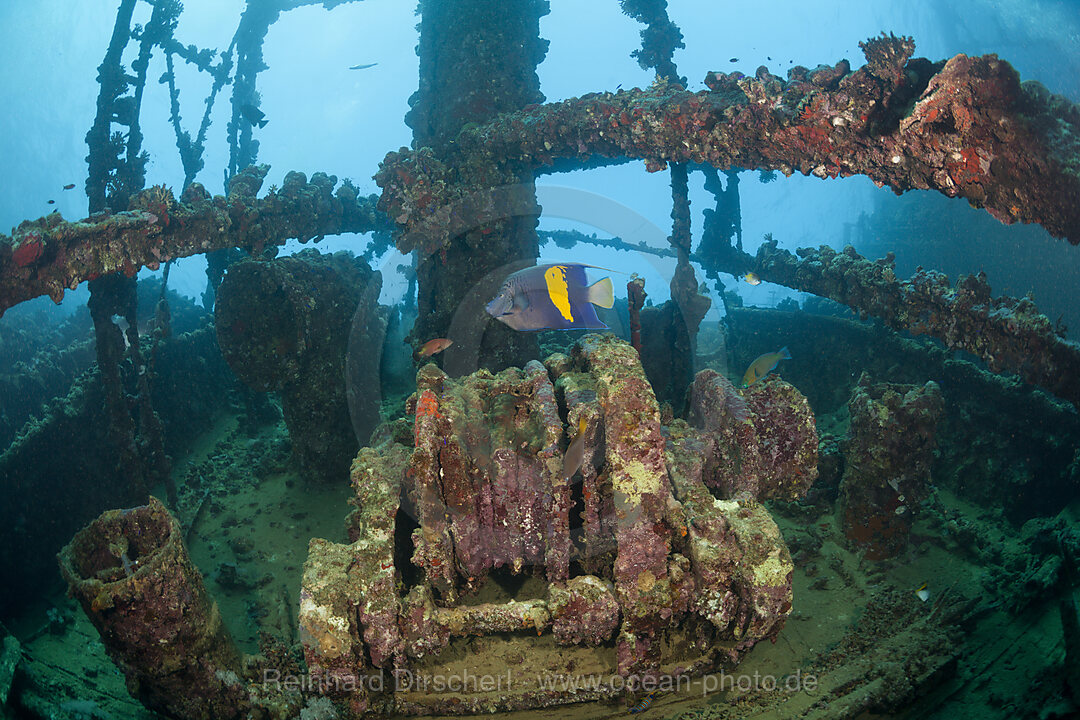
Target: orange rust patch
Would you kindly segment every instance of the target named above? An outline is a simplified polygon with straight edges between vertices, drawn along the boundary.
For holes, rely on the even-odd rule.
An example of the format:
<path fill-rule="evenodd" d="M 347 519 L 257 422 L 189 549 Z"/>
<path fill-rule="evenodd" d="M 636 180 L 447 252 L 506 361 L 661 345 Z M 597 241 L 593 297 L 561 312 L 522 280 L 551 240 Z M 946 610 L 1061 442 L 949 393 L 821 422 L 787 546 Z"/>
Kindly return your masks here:
<path fill-rule="evenodd" d="M 955 162 L 947 163 L 946 168 L 950 176 L 956 183 L 968 183 L 977 182 L 982 176 L 982 167 L 978 153 L 974 149 L 966 148 L 960 151 L 961 159 Z"/>
<path fill-rule="evenodd" d="M 419 420 L 424 417 L 428 417 L 443 418 L 439 411 L 439 404 L 435 393 L 430 390 L 423 390 L 417 400 L 416 411 L 416 419 Z M 418 446 L 420 437 L 420 427 L 418 422 L 414 430 L 415 436 L 414 441 Z"/>

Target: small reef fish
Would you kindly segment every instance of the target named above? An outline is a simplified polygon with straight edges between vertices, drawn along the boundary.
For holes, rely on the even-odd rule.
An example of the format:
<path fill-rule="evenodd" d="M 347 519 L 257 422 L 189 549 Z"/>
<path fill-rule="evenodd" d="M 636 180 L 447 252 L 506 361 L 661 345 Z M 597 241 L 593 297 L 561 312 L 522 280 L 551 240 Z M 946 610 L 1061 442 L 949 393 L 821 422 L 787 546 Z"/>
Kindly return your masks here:
<path fill-rule="evenodd" d="M 56 201 L 53 199 L 51 199 L 47 201 L 47 204 L 51 204 L 49 205 L 55 204 Z"/>
<path fill-rule="evenodd" d="M 256 107 L 250 104 L 245 104 L 240 107 L 241 115 L 250 122 L 253 126 L 256 125 L 262 129 L 268 122 L 264 113 Z"/>
<path fill-rule="evenodd" d="M 759 285 L 762 282 L 759 276 L 752 272 L 747 272 L 742 278 L 749 284 L 753 286 Z"/>
<path fill-rule="evenodd" d="M 647 710 L 651 704 L 652 701 L 658 693 L 656 692 L 652 692 L 643 698 L 637 703 L 628 709 L 628 714 L 636 714 L 641 713 Z"/>
<path fill-rule="evenodd" d="M 926 602 L 929 598 L 929 593 L 927 589 L 928 583 L 924 582 L 916 591 L 915 594 L 922 602 Z"/>
<path fill-rule="evenodd" d="M 487 313 L 515 330 L 530 331 L 549 329 L 608 329 L 606 325 L 599 320 L 593 305 L 610 308 L 615 304 L 611 279 L 606 277 L 591 285 L 586 285 L 585 267 L 595 267 L 573 262 L 530 267 L 512 274 L 506 279 L 499 293 L 486 307 Z"/>
<path fill-rule="evenodd" d="M 453 344 L 453 341 L 447 338 L 435 338 L 424 343 L 414 354 L 414 359 L 417 360 L 435 355 L 445 350 Z"/>
<path fill-rule="evenodd" d="M 565 480 L 569 481 L 578 470 L 582 467 L 584 456 L 584 438 L 587 422 L 583 414 L 579 416 L 577 433 L 574 439 L 569 445 L 563 457 L 563 476 Z"/>
<path fill-rule="evenodd" d="M 734 63 L 738 62 L 739 60 L 739 58 L 737 57 L 733 57 L 729 59 L 729 62 Z"/>
<path fill-rule="evenodd" d="M 75 188 L 75 184 L 74 183 L 70 183 L 63 186 L 63 190 L 70 190 Z"/>
<path fill-rule="evenodd" d="M 760 380 L 777 366 L 781 360 L 791 359 L 792 357 L 786 346 L 776 352 L 764 354 L 755 359 L 750 365 L 746 371 L 743 378 L 743 385 L 748 386 Z"/>
<path fill-rule="evenodd" d="M 348 67 L 351 70 L 361 70 L 370 68 L 378 65 L 378 61 L 373 63 L 356 65 Z"/>

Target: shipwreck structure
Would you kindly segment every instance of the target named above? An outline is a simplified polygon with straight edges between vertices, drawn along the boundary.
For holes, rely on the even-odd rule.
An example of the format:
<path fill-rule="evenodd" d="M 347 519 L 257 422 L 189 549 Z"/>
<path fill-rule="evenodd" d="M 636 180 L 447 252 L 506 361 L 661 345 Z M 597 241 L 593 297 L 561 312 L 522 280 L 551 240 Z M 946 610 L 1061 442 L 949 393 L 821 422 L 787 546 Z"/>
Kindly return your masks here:
<path fill-rule="evenodd" d="M 778 529 L 761 500 L 801 498 L 816 478 L 818 437 L 807 399 L 783 380 L 773 379 L 744 394 L 713 371 L 701 371 L 691 388 L 693 418 L 662 423 L 661 412 L 633 347 L 611 335 L 586 337 L 566 354 L 492 374 L 484 369 L 456 381 L 431 364 L 420 369 L 407 420 L 386 426 L 351 466 L 355 509 L 348 519 L 349 545 L 313 538 L 303 575 L 298 622 L 308 671 L 307 697 L 328 695 L 349 718 L 370 712 L 485 713 L 617 696 L 636 688 L 732 666 L 760 640 L 776 638 L 792 608 L 792 560 Z M 266 668 L 256 660 L 241 661 L 185 550 L 179 525 L 157 500 L 144 507 L 107 513 L 79 533 L 60 555 L 64 575 L 138 694 L 149 706 L 179 717 L 233 717 L 253 708 L 299 707 L 301 696 L 247 692 L 243 678 Z M 584 418 L 587 429 L 580 477 L 563 472 L 564 424 Z M 545 687 L 543 677 L 585 671 L 605 674 L 606 683 L 590 689 Z M 510 676 L 494 688 L 446 689 L 436 679 L 463 668 L 477 678 Z M 515 577 L 533 584 L 512 598 L 504 584 Z M 160 618 L 149 635 L 140 629 L 149 616 Z M 466 651 L 479 637 L 486 643 L 484 653 Z"/>
<path fill-rule="evenodd" d="M 718 173 L 749 169 L 832 177 L 861 174 L 899 193 L 916 187 L 964 198 L 1004 222 L 1039 223 L 1057 237 L 1080 244 L 1080 108 L 1019 76 L 997 56 L 916 59 L 913 39 L 885 34 L 861 44 L 867 63 L 853 70 L 847 61 L 775 74 L 708 73 L 705 91 L 690 92 L 671 59 L 682 38 L 660 0 L 622 0 L 623 10 L 646 25 L 638 61 L 658 74 L 651 87 L 599 92 L 545 104 L 536 72 L 547 48 L 538 31 L 546 0 L 422 0 L 419 82 L 409 115 L 415 146 L 388 153 L 374 176 L 382 193 L 366 197 L 331 174 L 291 172 L 263 194 L 255 125 L 242 122 L 241 107 L 257 107 L 262 38 L 283 11 L 312 3 L 331 8 L 349 0 L 250 1 L 232 47 L 219 53 L 182 45 L 174 36 L 180 3 L 157 1 L 147 27 L 131 25 L 136 0 L 121 0 L 113 38 L 100 71 L 99 115 L 88 135 L 90 218 L 70 223 L 56 214 L 25 222 L 0 241 L 0 311 L 41 294 L 59 301 L 67 290 L 89 281 L 109 432 L 139 507 L 105 514 L 77 535 L 61 556 L 63 572 L 140 698 L 175 717 L 230 717 L 258 708 L 275 717 L 326 699 L 348 718 L 371 712 L 476 713 L 538 707 L 623 694 L 628 680 L 703 673 L 735 664 L 758 642 L 776 638 L 792 609 L 792 557 L 763 501 L 801 499 L 818 476 L 818 434 L 808 400 L 797 388 L 775 377 L 740 391 L 723 374 L 695 367 L 697 332 L 710 305 L 698 278 L 753 271 L 763 279 L 835 300 L 893 329 L 926 334 L 1080 407 L 1080 346 L 1065 339 L 1029 300 L 992 296 L 985 276 L 949 280 L 929 270 L 900 281 L 889 258 L 866 260 L 849 248 L 787 251 L 768 241 L 752 256 L 742 249 L 735 178 L 721 191 Z M 135 316 L 134 274 L 201 252 L 209 258 L 206 304 L 216 306 L 217 344 L 249 386 L 280 391 L 295 456 L 306 478 L 353 483 L 347 543 L 313 538 L 304 568 L 298 614 L 306 671 L 318 682 L 304 692 L 260 696 L 248 683 L 273 660 L 239 657 L 185 551 L 177 523 L 147 489 L 171 471 L 151 393 L 154 351 L 144 358 Z M 534 264 L 539 250 L 535 180 L 540 174 L 630 160 L 671 173 L 673 225 L 666 253 L 677 260 L 666 306 L 644 308 L 644 287 L 630 282 L 632 345 L 611 335 L 584 337 L 569 352 L 540 359 L 536 341 L 475 313 L 475 365 L 454 377 L 432 363 L 420 368 L 403 416 L 377 426 L 377 407 L 358 408 L 341 382 L 350 332 L 379 339 L 389 319 L 376 302 L 381 280 L 359 257 L 304 255 L 275 261 L 276 245 L 346 232 L 372 232 L 368 256 L 391 243 L 414 257 L 418 316 L 413 342 L 446 334 L 461 303 L 492 294 L 507 269 Z M 893 387 L 866 383 L 851 403 L 860 453 L 869 458 L 874 412 L 888 409 L 891 427 L 919 430 L 913 470 L 892 487 L 869 486 L 854 463 L 843 476 L 845 503 L 857 523 L 896 512 L 895 497 L 922 494 L 941 400 L 934 386 Z M 192 63 L 215 80 L 195 138 L 181 129 L 173 71 L 166 74 L 185 177 L 182 189 L 145 188 L 139 114 L 149 55 L 157 51 Z M 196 180 L 213 100 L 231 82 L 233 109 L 226 191 L 214 197 Z M 516 682 L 475 693 L 431 692 L 423 678 L 454 671 L 472 646 L 470 673 L 500 676 L 517 667 Z M 696 250 L 690 232 L 687 173 L 701 171 L 717 200 Z M 561 670 L 602 674 L 610 680 L 591 689 L 541 687 L 536 677 Z M 143 653 L 140 627 L 164 617 L 163 644 L 182 639 L 170 652 Z M 583 419 L 581 471 L 564 472 L 563 455 Z M 154 344 L 169 341 L 168 304 L 158 310 Z M 139 49 L 132 76 L 121 61 L 128 42 Z M 911 516 L 888 520 L 890 534 L 904 535 Z M 377 384 L 379 367 L 362 367 L 364 381 Z M 168 663 L 179 674 L 162 678 L 154 662 Z M 123 336 L 114 317 L 130 319 Z"/>
<path fill-rule="evenodd" d="M 612 336 L 588 336 L 565 355 L 492 374 L 483 370 L 457 381 L 430 364 L 420 370 L 410 407 L 414 432 L 400 435 L 391 429 L 358 455 L 352 469 L 356 508 L 349 520 L 350 545 L 312 540 L 304 574 L 299 621 L 308 665 L 324 687 L 348 689 L 339 696 L 357 715 L 370 707 L 427 714 L 519 709 L 622 694 L 627 679 L 698 674 L 735 662 L 760 639 L 775 638 L 791 608 L 791 560 L 777 528 L 760 500 L 801 497 L 816 476 L 817 434 L 808 404 L 794 388 L 776 379 L 743 398 L 724 378 L 703 371 L 694 384 L 695 423 L 662 424 L 659 408 L 633 348 Z M 488 692 L 434 692 L 425 678 L 453 671 L 454 660 L 480 636 L 486 652 L 470 653 L 469 672 L 496 677 L 511 665 L 515 681 Z M 585 455 L 580 479 L 563 474 L 562 451 L 568 442 L 560 407 L 572 426 L 585 417 Z M 594 690 L 545 688 L 537 682 L 546 675 L 587 669 L 605 674 L 610 680 Z M 497 582 L 515 576 L 533 578 L 529 597 L 477 603 L 477 597 L 506 595 Z M 381 695 L 354 692 L 372 672 L 410 678 L 404 686 L 389 681 Z M 766 436 L 783 450 L 771 454 Z M 402 593 L 402 578 L 415 583 Z"/>

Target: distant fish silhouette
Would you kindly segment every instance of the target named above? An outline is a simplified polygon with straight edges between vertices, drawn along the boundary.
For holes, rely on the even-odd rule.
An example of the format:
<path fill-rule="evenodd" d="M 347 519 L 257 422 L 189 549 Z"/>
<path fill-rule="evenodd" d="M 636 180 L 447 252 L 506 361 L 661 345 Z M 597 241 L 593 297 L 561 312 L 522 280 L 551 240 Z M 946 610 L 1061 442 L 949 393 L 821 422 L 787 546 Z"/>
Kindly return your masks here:
<path fill-rule="evenodd" d="M 378 61 L 373 63 L 356 65 L 348 67 L 351 70 L 361 70 L 370 68 L 378 65 Z"/>
<path fill-rule="evenodd" d="M 738 62 L 740 58 L 736 57 L 731 57 L 733 58 L 730 58 L 729 62 L 734 63 Z"/>
<path fill-rule="evenodd" d="M 53 199 L 51 199 L 47 201 L 47 204 L 51 204 L 49 205 L 55 204 L 56 201 Z"/>
<path fill-rule="evenodd" d="M 70 183 L 63 186 L 63 190 L 68 190 L 76 188 L 74 183 Z"/>
<path fill-rule="evenodd" d="M 256 107 L 250 104 L 245 104 L 240 106 L 241 115 L 250 122 L 253 126 L 256 125 L 261 128 L 265 127 L 268 121 L 264 113 Z"/>

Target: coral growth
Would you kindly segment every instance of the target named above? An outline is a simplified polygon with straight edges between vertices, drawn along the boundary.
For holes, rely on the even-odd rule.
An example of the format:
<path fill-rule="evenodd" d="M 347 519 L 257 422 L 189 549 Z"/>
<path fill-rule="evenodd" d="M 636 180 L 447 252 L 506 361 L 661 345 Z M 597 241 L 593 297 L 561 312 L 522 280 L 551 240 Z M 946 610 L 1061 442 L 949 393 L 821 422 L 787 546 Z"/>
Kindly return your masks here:
<path fill-rule="evenodd" d="M 268 262 L 248 262 L 232 265 L 217 294 L 216 329 L 223 355 L 239 378 L 255 391 L 281 391 L 284 415 L 302 477 L 329 481 L 345 475 L 359 444 L 366 441 L 378 417 L 378 399 L 372 397 L 378 386 L 379 356 L 369 349 L 381 347 L 386 320 L 378 312 L 377 301 L 382 284 L 381 274 L 347 251 L 325 256 L 312 249 Z M 351 347 L 357 350 L 349 356 L 348 375 L 346 371 L 346 355 Z"/>
<path fill-rule="evenodd" d="M 734 499 L 716 500 L 705 484 L 736 485 L 717 477 L 737 471 L 706 459 L 729 440 L 713 426 L 694 430 L 679 420 L 666 428 L 634 349 L 615 337 L 592 335 L 575 345 L 571 354 L 492 374 L 483 370 L 455 381 L 431 364 L 421 369 L 408 407 L 415 420 L 410 434 L 401 422 L 376 433 L 373 446 L 362 449 L 352 469 L 356 508 L 348 522 L 350 546 L 313 540 L 305 570 L 300 620 L 308 664 L 322 677 L 342 679 L 388 669 L 430 674 L 462 650 L 463 638 L 483 635 L 486 651 L 469 668 L 501 674 L 503 653 L 528 653 L 527 636 L 557 650 L 561 663 L 584 663 L 625 677 L 654 675 L 677 666 L 692 674 L 740 657 L 760 639 L 775 638 L 791 608 L 791 559 L 775 524 L 758 499 L 776 495 L 795 497 L 806 490 L 817 441 L 805 400 L 783 382 L 766 383 L 738 412 L 742 421 L 718 412 L 710 416 L 721 424 L 738 423 L 758 433 L 735 439 L 761 469 Z M 536 688 L 516 675 L 513 687 L 470 696 L 469 712 L 529 707 L 611 695 L 615 685 L 589 691 Z M 460 698 L 398 689 L 386 696 L 330 694 L 352 713 L 377 707 L 405 712 L 460 712 Z M 585 451 L 581 480 L 561 474 L 566 424 L 575 425 L 585 418 Z M 511 576 L 529 576 L 536 586 L 528 597 L 500 602 L 468 602 L 468 598 Z M 552 673 L 550 655 L 515 663 L 521 673 L 540 668 Z M 412 548 L 400 544 L 410 528 Z"/>
<path fill-rule="evenodd" d="M 863 51 L 867 61 L 866 66 L 869 73 L 880 80 L 893 86 L 899 85 L 904 79 L 904 68 L 914 52 L 915 44 L 912 38 L 908 37 L 882 33 L 880 37 L 870 39 L 859 43 L 859 47 Z"/>
<path fill-rule="evenodd" d="M 394 237 L 399 246 L 419 249 L 416 266 L 418 315 L 413 334 L 421 341 L 446 335 L 458 309 L 473 296 L 493 295 L 506 275 L 532 262 L 539 253 L 535 228 L 540 211 L 536 202 L 532 169 L 488 152 L 445 158 L 443 151 L 454 146 L 462 129 L 543 100 L 537 69 L 549 45 L 540 35 L 540 18 L 549 12 L 548 0 L 517 0 L 511 3 L 471 0 L 448 3 L 435 0 L 421 0 L 419 8 L 419 86 L 404 120 L 414 131 L 415 162 L 383 162 L 375 178 L 384 190 L 378 209 L 395 216 L 415 212 L 434 221 Z M 501 369 L 536 356 L 534 336 L 515 333 L 500 325 L 477 330 L 480 366 Z M 384 188 L 402 185 L 404 192 L 396 194 Z"/>
<path fill-rule="evenodd" d="M 647 26 L 641 32 L 642 48 L 631 53 L 643 69 L 654 69 L 658 75 L 676 82 L 680 80 L 673 60 L 674 50 L 685 48 L 682 33 L 676 24 L 670 20 L 667 11 L 667 0 L 620 0 L 623 12 Z"/>
<path fill-rule="evenodd" d="M 496 157 L 538 168 L 570 162 L 595 163 L 597 158 L 642 158 L 650 170 L 662 170 L 668 162 L 696 162 L 718 167 L 800 172 L 824 178 L 862 174 L 897 191 L 931 189 L 984 207 L 1004 222 L 1037 222 L 1052 234 L 1080 243 L 1080 206 L 1070 201 L 1080 193 L 1071 146 L 1061 138 L 1080 135 L 1076 108 L 1063 99 L 1022 91 L 1015 69 L 993 55 L 972 58 L 961 54 L 939 64 L 912 58 L 909 39 L 885 37 L 863 44 L 869 63 L 852 73 L 846 61 L 811 71 L 801 67 L 790 69 L 786 82 L 763 67 L 752 77 L 714 72 L 705 78 L 710 91 L 694 93 L 660 82 L 649 89 L 589 94 L 559 103 L 527 107 L 462 131 L 453 147 L 438 159 L 455 164 L 468 157 Z M 406 167 L 414 151 L 387 155 L 379 181 L 388 210 L 407 234 L 425 223 L 430 212 L 414 212 L 394 199 L 407 195 L 411 176 L 394 171 Z M 454 198 L 435 193 L 428 198 L 435 207 L 452 205 Z M 428 187 L 439 188 L 441 172 L 432 164 Z"/>
<path fill-rule="evenodd" d="M 954 286 L 940 272 L 920 270 L 908 280 L 900 281 L 893 271 L 893 257 L 870 261 L 863 258 L 849 246 L 838 252 L 824 245 L 820 249 L 800 248 L 796 256 L 778 248 L 776 240 L 769 238 L 758 250 L 754 268 L 762 278 L 842 303 L 863 314 L 878 318 L 894 329 L 935 336 L 951 348 L 963 350 L 981 358 L 993 372 L 1017 372 L 1024 380 L 1041 386 L 1080 407 L 1080 345 L 1062 338 L 1030 298 L 994 297 L 984 274 L 962 276 Z"/>
<path fill-rule="evenodd" d="M 44 243 L 40 232 L 35 230 L 29 230 L 20 237 L 17 244 L 12 251 L 12 259 L 17 267 L 25 267 L 34 263 L 41 257 L 44 251 Z"/>
<path fill-rule="evenodd" d="M 840 498 L 846 534 L 854 543 L 866 548 L 869 556 L 878 558 L 895 555 L 905 547 L 913 520 L 930 489 L 930 469 L 936 444 L 937 424 L 944 408 L 941 392 L 936 382 L 928 382 L 922 386 L 872 382 L 864 372 L 848 404 L 851 426 L 845 459 L 845 469 L 840 488 Z"/>
<path fill-rule="evenodd" d="M 185 547 L 180 526 L 159 501 L 151 497 L 148 505 L 125 510 L 109 510 L 78 533 L 59 555 L 61 571 L 75 597 L 99 632 L 108 652 L 127 677 L 129 690 L 150 708 L 173 717 L 241 718 L 247 710 L 247 691 L 240 679 L 241 658 Z"/>
<path fill-rule="evenodd" d="M 142 266 L 156 268 L 167 261 L 218 249 L 236 247 L 258 249 L 298 238 L 303 242 L 336 233 L 386 230 L 385 220 L 375 211 L 375 197 L 359 198 L 355 187 L 346 182 L 334 190 L 337 178 L 316 172 L 309 183 L 303 173 L 290 173 L 282 190 L 257 200 L 253 192 L 211 197 L 198 182 L 187 187 L 178 203 L 169 190 L 161 185 L 134 196 L 131 211 L 91 217 L 77 222 L 64 221 L 58 213 L 20 224 L 10 239 L 0 233 L 0 313 L 18 303 L 46 293 L 58 303 L 67 289 L 74 289 L 79 283 L 117 272 L 133 277 Z M 233 179 L 235 184 L 247 182 L 256 192 L 269 166 L 248 169 Z"/>
<path fill-rule="evenodd" d="M 813 414 L 805 397 L 791 385 L 775 377 L 754 385 L 741 394 L 728 379 L 711 370 L 701 370 L 690 389 L 692 422 L 707 433 L 703 453 L 707 469 L 703 481 L 725 498 L 738 499 L 752 498 L 792 500 L 804 495 L 817 477 L 817 458 L 818 437 Z"/>
<path fill-rule="evenodd" d="M 170 214 L 176 211 L 178 203 L 170 188 L 163 185 L 156 185 L 135 195 L 131 200 L 129 206 L 129 210 L 141 210 L 147 212 L 154 218 L 153 222 L 159 222 L 164 229 L 170 225 Z"/>

